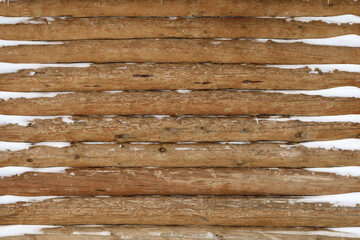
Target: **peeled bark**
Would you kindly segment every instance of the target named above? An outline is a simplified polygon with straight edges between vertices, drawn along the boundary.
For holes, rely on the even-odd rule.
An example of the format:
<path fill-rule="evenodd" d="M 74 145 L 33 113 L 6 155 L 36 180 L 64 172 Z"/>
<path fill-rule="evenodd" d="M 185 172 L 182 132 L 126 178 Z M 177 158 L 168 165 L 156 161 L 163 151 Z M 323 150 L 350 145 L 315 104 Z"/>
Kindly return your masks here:
<path fill-rule="evenodd" d="M 330 73 L 324 73 L 319 70 L 316 71 L 316 75 L 310 68 L 292 69 L 282 69 L 257 65 L 224 64 L 114 64 L 95 64 L 88 67 L 51 67 L 25 70 L 21 70 L 15 73 L 0 74 L 0 91 L 35 91 L 39 92 L 44 91 L 104 91 L 127 90 L 151 90 L 160 89 L 164 90 L 169 89 L 173 90 L 180 89 L 281 89 L 297 90 L 301 89 L 310 90 L 324 89 L 345 86 L 351 86 L 360 87 L 360 73 L 335 71 Z"/>
<path fill-rule="evenodd" d="M 101 144 L 87 144 L 75 143 L 68 147 L 61 148 L 45 146 L 33 146 L 26 150 L 12 151 L 0 151 L 0 167 L 9 166 L 44 167 L 60 167 L 64 166 L 73 167 L 247 167 L 251 168 L 256 167 L 284 167 L 288 168 L 317 167 L 360 166 L 360 151 L 338 150 L 328 150 L 321 148 L 309 148 L 302 146 L 270 143 L 234 144 L 201 143 L 197 144 L 118 144 L 113 143 Z"/>
<path fill-rule="evenodd" d="M 299 227 L 303 226 L 314 227 L 357 227 L 360 220 L 360 207 L 341 206 L 335 207 L 328 203 L 320 203 L 303 202 L 297 198 L 271 197 L 108 197 L 86 198 L 72 197 L 68 198 L 52 199 L 39 202 L 24 202 L 2 205 L 0 209 L 0 224 L 51 224 L 55 225 L 104 224 L 135 224 L 158 225 L 209 225 L 232 226 L 262 226 L 285 227 Z"/>
<path fill-rule="evenodd" d="M 53 97 L 19 98 L 4 100 L 0 100 L 0 114 L 15 115 L 118 115 L 148 115 L 152 114 L 165 115 L 305 115 L 309 116 L 332 115 L 360 114 L 360 98 L 332 97 L 312 96 L 301 94 L 294 94 L 272 93 L 260 91 L 208 91 L 178 92 L 171 91 L 159 92 L 81 92 L 62 94 L 57 95 Z"/>
<path fill-rule="evenodd" d="M 47 142 L 51 141 L 70 142 L 95 141 L 99 142 L 196 142 L 241 141 L 260 141 L 264 140 L 277 141 L 290 141 L 295 142 L 319 140 L 333 140 L 349 138 L 359 138 L 360 134 L 360 123 L 346 122 L 318 122 L 284 121 L 274 121 L 268 118 L 234 117 L 167 117 L 163 118 L 143 117 L 109 117 L 75 116 L 64 119 L 60 117 L 54 117 L 54 119 L 38 119 L 28 122 L 28 126 L 20 126 L 16 124 L 9 124 L 0 126 L 0 140 L 12 142 Z"/>
<path fill-rule="evenodd" d="M 241 0 L 237 1 L 221 0 L 217 1 L 195 0 L 190 1 L 184 0 L 140 0 L 134 1 L 120 0 L 93 0 L 71 1 L 64 2 L 61 0 L 18 0 L 14 1 L 10 0 L 9 2 L 4 2 L 0 10 L 0 15 L 5 16 L 63 16 L 86 17 L 109 16 L 323 16 L 349 14 L 360 15 L 359 3 L 352 0 L 313 0 L 309 1 L 287 0 Z"/>
<path fill-rule="evenodd" d="M 82 62 L 104 63 L 105 62 L 146 62 L 169 63 L 195 63 L 199 62 L 228 63 L 250 63 L 275 64 L 360 64 L 360 48 L 352 47 L 325 46 L 300 43 L 292 43 L 258 42 L 254 40 L 225 40 L 203 39 L 136 39 L 134 40 L 81 40 L 61 42 L 41 42 L 34 45 L 26 45 L 8 46 L 0 47 L 0 61 L 14 63 L 59 63 Z"/>
<path fill-rule="evenodd" d="M 70 18 L 50 20 L 44 18 L 28 20 L 31 22 L 35 22 L 36 24 L 27 23 L 9 24 L 0 25 L 0 34 L 2 39 L 33 40 L 70 40 L 93 39 L 115 39 L 148 38 L 281 38 L 286 39 L 309 38 L 320 38 L 333 37 L 350 34 L 357 34 L 360 30 L 360 24 L 329 24 L 319 21 L 307 23 L 293 20 L 262 18 L 239 18 L 234 18 Z"/>

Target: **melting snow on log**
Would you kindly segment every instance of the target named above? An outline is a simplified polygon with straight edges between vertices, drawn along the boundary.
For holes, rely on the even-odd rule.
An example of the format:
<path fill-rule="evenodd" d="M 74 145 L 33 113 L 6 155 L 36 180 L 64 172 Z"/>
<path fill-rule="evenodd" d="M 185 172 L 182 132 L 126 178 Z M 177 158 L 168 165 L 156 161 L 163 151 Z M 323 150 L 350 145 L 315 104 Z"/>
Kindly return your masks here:
<path fill-rule="evenodd" d="M 345 86 L 343 87 L 339 87 L 327 89 L 319 90 L 263 90 L 263 92 L 273 93 L 294 94 L 314 95 L 326 97 L 349 97 L 360 98 L 360 88 L 356 87 L 349 86 Z"/>
<path fill-rule="evenodd" d="M 352 72 L 360 72 L 360 65 L 358 64 L 313 64 L 301 65 L 296 64 L 292 65 L 265 65 L 265 67 L 277 68 L 282 69 L 292 69 L 309 68 L 312 70 L 308 73 L 313 73 L 318 74 L 320 70 L 323 73 L 330 73 L 335 71 Z"/>
<path fill-rule="evenodd" d="M 356 206 L 360 204 L 360 192 L 353 192 L 355 193 L 338 194 L 332 195 L 312 196 L 307 196 L 297 199 L 293 200 L 289 200 L 290 203 L 296 203 L 300 202 L 309 203 L 329 203 L 337 207 L 358 207 Z"/>

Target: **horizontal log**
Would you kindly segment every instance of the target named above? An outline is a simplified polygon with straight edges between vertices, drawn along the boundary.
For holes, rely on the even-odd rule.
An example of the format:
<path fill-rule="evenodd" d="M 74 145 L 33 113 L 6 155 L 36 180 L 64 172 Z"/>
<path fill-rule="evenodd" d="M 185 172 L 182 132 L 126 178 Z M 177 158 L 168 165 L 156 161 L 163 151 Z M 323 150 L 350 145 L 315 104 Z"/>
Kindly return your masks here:
<path fill-rule="evenodd" d="M 360 24 L 342 24 L 341 26 L 337 24 L 329 24 L 320 21 L 307 23 L 298 21 L 289 21 L 285 19 L 259 18 L 242 18 L 236 17 L 234 18 L 124 18 L 68 18 L 51 20 L 43 18 L 31 20 L 37 24 L 30 24 L 26 22 L 17 24 L 8 24 L 0 25 L 0 34 L 2 39 L 33 40 L 70 40 L 93 39 L 116 39 L 139 38 L 281 38 L 286 39 L 309 38 L 320 38 L 333 37 L 350 34 L 356 34 L 360 32 Z"/>
<path fill-rule="evenodd" d="M 235 1 L 223 0 L 213 1 L 195 0 L 191 1 L 183 0 L 165 0 L 161 1 L 155 0 L 139 0 L 135 1 L 117 0 L 93 0 L 71 1 L 65 3 L 60 0 L 19 0 L 15 1 L 11 0 L 0 7 L 0 15 L 5 16 L 69 16 L 84 17 L 107 16 L 323 16 L 349 14 L 360 15 L 359 5 L 356 1 L 350 0 L 314 0 L 310 1 L 284 0 L 270 0 L 265 2 L 261 0 L 247 0 Z"/>
<path fill-rule="evenodd" d="M 264 197 L 178 197 L 111 197 L 79 198 L 75 197 L 59 199 L 51 199 L 40 202 L 24 202 L 2 205 L 0 209 L 0 224 L 52 224 L 56 225 L 103 224 L 140 224 L 163 225 L 207 225 L 240 226 L 261 226 L 294 227 L 306 226 L 311 227 L 357 227 L 360 220 L 360 207 L 336 207 L 328 203 L 297 202 L 297 198 L 288 198 L 278 197 L 274 198 Z"/>
<path fill-rule="evenodd" d="M 313 122 L 287 121 L 281 122 L 264 120 L 247 117 L 172 117 L 159 118 L 145 117 L 87 117 L 76 116 L 68 118 L 65 123 L 63 118 L 50 119 L 29 121 L 27 126 L 22 126 L 15 124 L 0 125 L 0 140 L 14 142 L 47 142 L 51 141 L 70 142 L 87 141 L 116 142 L 141 142 L 145 141 L 154 142 L 187 142 L 191 141 L 200 142 L 225 141 L 259 141 L 263 140 L 284 141 L 292 141 L 296 142 L 318 140 L 332 140 L 350 138 L 359 138 L 360 134 L 360 123 L 346 122 Z"/>
<path fill-rule="evenodd" d="M 0 61 L 14 63 L 44 63 L 91 62 L 95 63 L 112 62 L 144 62 L 175 63 L 214 62 L 217 63 L 249 63 L 292 64 L 324 64 L 328 63 L 333 64 L 360 64 L 360 48 L 350 47 L 323 46 L 300 43 L 281 43 L 269 42 L 263 43 L 250 40 L 225 40 L 203 39 L 137 39 L 133 40 L 80 40 L 54 43 L 54 42 L 43 43 L 40 45 L 25 45 L 0 47 Z"/>
<path fill-rule="evenodd" d="M 340 176 L 332 173 L 317 173 L 305 170 L 293 169 L 261 169 L 239 168 L 91 168 L 79 169 L 75 168 L 66 170 L 65 173 L 27 172 L 20 175 L 0 178 L 1 187 L 0 195 L 37 196 L 90 196 L 105 195 L 109 196 L 126 195 L 294 195 L 321 195 L 338 194 L 354 192 L 360 192 L 360 178 Z"/>
<path fill-rule="evenodd" d="M 193 238 L 194 239 L 203 239 L 207 240 L 214 239 L 237 239 L 241 240 L 256 239 L 264 239 L 264 235 L 267 239 L 286 240 L 290 238 L 296 240 L 317 240 L 320 238 L 323 240 L 347 240 L 358 239 L 355 234 L 338 232 L 333 230 L 313 228 L 297 228 L 245 227 L 200 226 L 138 226 L 73 226 L 46 228 L 41 229 L 42 234 L 29 234 L 22 236 L 0 237 L 3 240 L 29 240 L 33 239 L 42 240 L 66 240 L 70 239 L 83 240 L 88 240 L 90 237 L 92 240 L 113 239 L 116 237 L 120 239 L 139 240 L 137 239 L 160 240 L 177 240 Z"/>
<path fill-rule="evenodd" d="M 222 144 L 210 143 L 188 144 L 118 144 L 111 143 L 105 144 L 87 144 L 75 143 L 68 147 L 33 146 L 26 150 L 10 151 L 0 151 L 0 167 L 11 166 L 42 167 L 60 167 L 64 166 L 73 167 L 284 167 L 288 168 L 317 167 L 355 166 L 360 166 L 360 151 L 338 150 L 328 150 L 320 148 L 309 148 L 302 146 L 267 143 L 241 144 Z"/>
<path fill-rule="evenodd" d="M 258 65 L 221 64 L 108 64 L 96 64 L 87 68 L 71 67 L 54 67 L 35 69 L 21 70 L 15 73 L 0 74 L 0 91 L 88 91 L 140 90 L 169 89 L 175 90 L 178 89 L 304 89 L 311 90 L 332 88 L 344 86 L 353 86 L 360 87 L 360 73 L 335 71 L 330 73 L 315 74 L 309 68 L 293 69 L 284 69 L 265 67 Z"/>
<path fill-rule="evenodd" d="M 16 98 L 7 100 L 0 100 L 0 114 L 15 115 L 134 115 L 138 114 L 145 115 L 155 114 L 164 115 L 306 115 L 310 116 L 331 115 L 360 114 L 360 98 L 330 97 L 315 96 L 299 94 L 270 93 L 259 91 L 197 91 L 187 92 L 164 91 L 160 92 L 80 92 L 64 94 L 60 94 L 53 97 L 21 98 Z"/>

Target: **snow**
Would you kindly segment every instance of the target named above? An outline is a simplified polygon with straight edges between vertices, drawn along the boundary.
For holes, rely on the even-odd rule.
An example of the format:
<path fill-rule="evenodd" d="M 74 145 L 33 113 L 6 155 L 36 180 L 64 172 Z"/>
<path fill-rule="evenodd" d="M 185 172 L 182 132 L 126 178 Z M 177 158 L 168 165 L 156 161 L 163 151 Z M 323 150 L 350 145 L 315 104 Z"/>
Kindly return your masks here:
<path fill-rule="evenodd" d="M 11 124 L 15 124 L 21 126 L 26 126 L 30 123 L 36 120 L 44 120 L 51 119 L 62 118 L 62 122 L 63 121 L 67 123 L 73 123 L 74 121 L 70 119 L 73 116 L 60 116 L 62 115 L 56 116 L 28 116 L 8 115 L 1 115 L 0 113 L 0 126 L 5 125 Z"/>
<path fill-rule="evenodd" d="M 14 46 L 25 45 L 56 45 L 63 44 L 63 42 L 47 41 L 24 41 L 6 40 L 1 40 L 0 38 L 0 47 Z"/>
<path fill-rule="evenodd" d="M 292 20 L 304 22 L 321 21 L 330 24 L 339 24 L 337 25 L 345 24 L 349 24 L 351 25 L 355 23 L 355 24 L 359 24 L 360 22 L 360 17 L 355 15 L 350 14 L 346 14 L 346 15 L 333 16 L 321 17 L 296 17 L 289 19 Z"/>
<path fill-rule="evenodd" d="M 284 39 L 252 39 L 252 41 L 256 42 L 260 42 L 264 43 L 268 41 L 271 41 L 279 43 L 303 43 L 313 45 L 337 46 L 350 47 L 360 47 L 360 36 L 359 36 L 355 34 L 348 34 L 350 35 L 346 35 L 328 38 L 324 38 L 304 39 L 296 39 L 292 40 Z M 249 40 L 247 39 L 239 39 L 242 40 Z"/>
<path fill-rule="evenodd" d="M 349 97 L 360 98 L 360 88 L 356 87 L 349 86 L 345 86 L 343 87 L 339 87 L 327 89 L 319 90 L 263 90 L 262 92 L 274 93 L 293 94 L 315 95 L 319 96 L 330 97 Z"/>
<path fill-rule="evenodd" d="M 337 207 L 358 207 L 356 206 L 360 204 L 360 192 L 353 192 L 355 193 L 338 194 L 332 195 L 312 196 L 304 196 L 306 197 L 288 201 L 291 203 L 301 202 L 308 203 L 329 203 Z"/>
<path fill-rule="evenodd" d="M 176 92 L 186 94 L 186 93 L 190 93 L 192 91 L 190 90 L 176 90 Z"/>
<path fill-rule="evenodd" d="M 350 167 L 338 167 L 320 168 L 303 168 L 306 170 L 316 172 L 330 173 L 334 173 L 337 175 L 353 177 L 360 177 L 360 167 L 358 166 L 352 166 Z"/>
<path fill-rule="evenodd" d="M 267 231 L 266 233 L 280 234 L 291 235 L 296 235 L 315 236 L 313 235 L 322 236 L 336 237 L 345 238 L 355 238 L 360 237 L 360 228 L 353 227 L 349 227 L 347 228 L 330 228 L 323 230 L 303 231 L 299 231 L 302 229 L 300 228 L 299 228 L 295 231 L 288 230 L 278 231 Z"/>
<path fill-rule="evenodd" d="M 28 69 L 32 69 L 51 68 L 68 68 L 73 67 L 82 68 L 89 67 L 93 64 L 91 63 L 79 63 L 59 64 L 28 64 L 10 63 L 0 62 L 0 74 L 13 73 L 15 73 L 21 70 Z"/>
<path fill-rule="evenodd" d="M 311 69 L 312 71 L 308 73 L 320 73 L 316 70 L 319 69 L 321 72 L 326 73 L 330 73 L 336 70 L 340 71 L 349 72 L 360 72 L 360 65 L 358 64 L 309 64 L 305 65 L 265 65 L 265 67 L 269 67 L 283 69 L 298 69 L 307 67 Z"/>
<path fill-rule="evenodd" d="M 311 117 L 295 116 L 285 117 L 277 116 L 273 116 L 266 118 L 259 118 L 259 120 L 270 121 L 292 121 L 311 122 L 347 122 L 360 123 L 360 115 L 337 115 L 333 116 L 319 116 Z"/>
<path fill-rule="evenodd" d="M 10 142 L 8 142 L 0 141 L 0 151 L 15 151 L 24 150 L 28 149 L 33 146 L 46 146 L 60 148 L 72 146 L 70 142 L 41 142 L 33 144 L 31 143 Z"/>
<path fill-rule="evenodd" d="M 22 23 L 27 24 L 46 24 L 50 22 L 55 20 L 55 18 L 51 17 L 41 17 L 47 21 L 41 20 L 33 20 L 33 18 L 31 17 L 8 17 L 0 16 L 0 24 L 5 24 L 7 25 L 12 24 L 10 25 Z"/>
<path fill-rule="evenodd" d="M 328 150 L 349 150 L 351 151 L 360 150 L 360 139 L 340 139 L 342 140 L 324 141 L 317 141 L 301 143 L 296 145 L 287 145 L 290 146 L 297 146 L 299 145 L 304 146 L 310 148 L 322 148 Z"/>
<path fill-rule="evenodd" d="M 0 178 L 9 177 L 11 177 L 15 175 L 20 175 L 27 172 L 32 172 L 51 173 L 64 173 L 66 169 L 69 169 L 69 167 L 58 167 L 40 168 L 20 167 L 16 167 L 10 166 L 8 167 L 1 167 L 0 170 Z"/>
<path fill-rule="evenodd" d="M 13 204 L 19 202 L 36 202 L 43 201 L 48 199 L 59 198 L 64 198 L 61 196 L 45 196 L 29 197 L 19 196 L 7 195 L 4 195 L 0 196 L 0 205 L 3 204 Z"/>
<path fill-rule="evenodd" d="M 360 238 L 360 227 L 347 227 L 343 228 L 327 228 L 330 230 L 337 232 L 346 233 L 354 235 L 353 237 L 357 237 Z"/>
<path fill-rule="evenodd" d="M 14 92 L 0 91 L 0 99 L 7 101 L 10 99 L 24 98 L 28 99 L 32 98 L 49 97 L 54 97 L 61 94 L 65 94 L 74 93 L 72 92 Z"/>
<path fill-rule="evenodd" d="M 0 237 L 18 236 L 22 236 L 26 234 L 42 234 L 42 229 L 47 228 L 55 228 L 58 226 L 48 225 L 10 225 L 6 226 L 0 226 Z"/>

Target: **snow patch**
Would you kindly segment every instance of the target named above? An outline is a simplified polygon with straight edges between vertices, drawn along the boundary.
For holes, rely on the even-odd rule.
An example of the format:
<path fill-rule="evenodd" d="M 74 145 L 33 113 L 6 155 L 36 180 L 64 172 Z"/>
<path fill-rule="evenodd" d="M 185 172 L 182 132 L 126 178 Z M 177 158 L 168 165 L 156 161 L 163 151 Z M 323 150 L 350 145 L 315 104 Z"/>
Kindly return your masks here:
<path fill-rule="evenodd" d="M 54 97 L 61 94 L 65 94 L 74 93 L 72 92 L 14 92 L 0 91 L 0 99 L 7 101 L 10 99 L 26 98 L 27 99 L 33 98 L 50 97 Z"/>
<path fill-rule="evenodd" d="M 8 195 L 4 195 L 0 196 L 0 205 L 3 204 L 11 204 L 19 202 L 36 202 L 43 201 L 48 199 L 59 198 L 63 198 L 63 196 L 47 196 L 29 197 L 20 196 Z M 1 230 L 0 233 L 1 235 Z"/>
<path fill-rule="evenodd" d="M 316 172 L 330 173 L 334 173 L 337 175 L 353 177 L 360 177 L 360 167 L 358 166 L 352 166 L 350 167 L 338 167 L 320 168 L 303 168 L 306 170 Z"/>
<path fill-rule="evenodd" d="M 57 45 L 64 44 L 64 42 L 46 41 L 25 41 L 7 40 L 1 40 L 0 38 L 0 47 L 16 46 L 23 45 Z"/>
<path fill-rule="evenodd" d="M 343 228 L 328 228 L 328 229 L 336 232 L 345 233 L 353 235 L 352 237 L 356 237 L 360 238 L 360 227 L 347 227 Z"/>
<path fill-rule="evenodd" d="M 46 146 L 60 148 L 72 146 L 70 142 L 41 142 L 33 144 L 31 143 L 10 142 L 8 142 L 0 141 L 0 151 L 15 151 L 24 150 L 28 149 L 33 146 Z"/>
<path fill-rule="evenodd" d="M 320 70 L 323 73 L 330 73 L 335 71 L 352 72 L 360 72 L 360 65 L 358 64 L 309 64 L 305 65 L 265 65 L 265 67 L 269 67 L 283 69 L 298 69 L 307 67 L 311 69 L 311 72 L 308 73 L 319 73 Z"/>
<path fill-rule="evenodd" d="M 360 88 L 356 87 L 349 86 L 345 86 L 343 87 L 339 87 L 327 89 L 319 90 L 263 90 L 262 92 L 274 93 L 291 94 L 295 94 L 314 95 L 328 97 L 347 97 L 360 98 Z"/>
<path fill-rule="evenodd" d="M 288 201 L 291 203 L 298 203 L 302 202 L 307 203 L 329 203 L 337 207 L 358 207 L 356 206 L 360 204 L 360 192 L 353 192 L 355 193 L 338 194 L 332 195 L 312 196 L 304 196 L 306 197 Z"/>
<path fill-rule="evenodd" d="M 176 92 L 185 94 L 188 93 L 189 93 L 193 90 L 176 90 Z"/>
<path fill-rule="evenodd" d="M 17 175 L 21 175 L 27 172 L 32 172 L 51 173 L 65 173 L 65 170 L 70 168 L 68 167 L 58 167 L 40 168 L 20 167 L 8 166 L 10 167 L 1 167 L 0 170 L 0 178 L 9 177 L 11 177 Z"/>
<path fill-rule="evenodd" d="M 285 117 L 277 116 L 273 116 L 266 118 L 262 118 L 258 120 L 271 121 L 292 121 L 311 122 L 347 122 L 360 123 L 360 115 L 337 115 L 335 116 L 319 116 L 311 117 L 295 116 Z"/>
<path fill-rule="evenodd" d="M 9 225 L 7 226 L 0 226 L 0 237 L 18 236 L 22 236 L 26 234 L 40 234 L 44 233 L 41 231 L 46 228 L 55 228 L 59 226 L 49 225 Z M 0 199 L 0 203 L 1 205 L 1 201 Z"/>
<path fill-rule="evenodd" d="M 268 231 L 265 233 L 274 234 L 294 235 L 298 235 L 315 236 L 313 235 L 322 236 L 336 237 L 347 238 L 355 238 L 360 236 L 360 233 L 355 233 L 356 230 L 352 230 L 355 232 L 353 233 L 350 232 L 351 230 L 349 229 L 347 233 L 346 230 L 342 231 L 337 231 L 336 229 L 338 228 L 328 228 L 328 230 L 324 230 L 304 231 L 299 231 L 300 229 L 296 231 L 289 231 L 291 230 L 283 231 Z M 348 229 L 349 228 L 345 228 L 343 229 Z"/>
<path fill-rule="evenodd" d="M 299 22 L 304 22 L 321 21 L 330 24 L 339 24 L 337 25 L 345 24 L 349 24 L 351 25 L 355 23 L 355 24 L 359 24 L 360 22 L 360 17 L 355 15 L 350 14 L 346 14 L 346 15 L 333 16 L 321 17 L 298 17 L 290 18 L 290 20 L 301 21 Z"/>
<path fill-rule="evenodd" d="M 0 16 L 0 24 L 12 25 L 17 24 L 23 23 L 24 24 L 47 24 L 53 22 L 51 21 L 55 21 L 55 18 L 51 17 L 43 17 L 37 20 L 33 20 L 35 19 L 31 17 L 8 17 Z"/>
<path fill-rule="evenodd" d="M 67 123 L 73 123 L 74 121 L 70 119 L 73 116 L 60 116 L 62 115 L 56 116 L 28 116 L 8 115 L 1 115 L 0 113 L 0 126 L 12 124 L 22 126 L 26 126 L 30 123 L 36 120 L 46 120 L 51 119 L 62 118 L 62 122 L 63 121 Z"/>
<path fill-rule="evenodd" d="M 324 141 L 317 141 L 301 143 L 296 145 L 287 145 L 290 146 L 297 146 L 299 145 L 304 146 L 310 148 L 322 148 L 328 150 L 349 150 L 351 151 L 360 150 L 360 139 L 340 139 L 342 140 Z"/>
<path fill-rule="evenodd" d="M 93 63 L 79 63 L 59 64 L 28 64 L 10 63 L 0 62 L 0 74 L 13 73 L 15 73 L 21 70 L 30 69 L 52 68 L 69 68 L 73 67 L 80 68 L 90 67 Z M 36 73 L 37 72 L 33 73 L 36 74 Z"/>
<path fill-rule="evenodd" d="M 293 39 L 295 40 L 281 39 L 252 39 L 252 41 L 257 42 L 265 43 L 268 41 L 272 41 L 278 43 L 301 43 L 313 45 L 335 46 L 350 47 L 360 47 L 360 36 L 359 36 L 355 34 L 348 34 L 350 35 L 346 35 L 328 38 L 324 38 L 304 39 Z M 239 39 L 242 40 L 249 40 L 247 39 Z"/>

